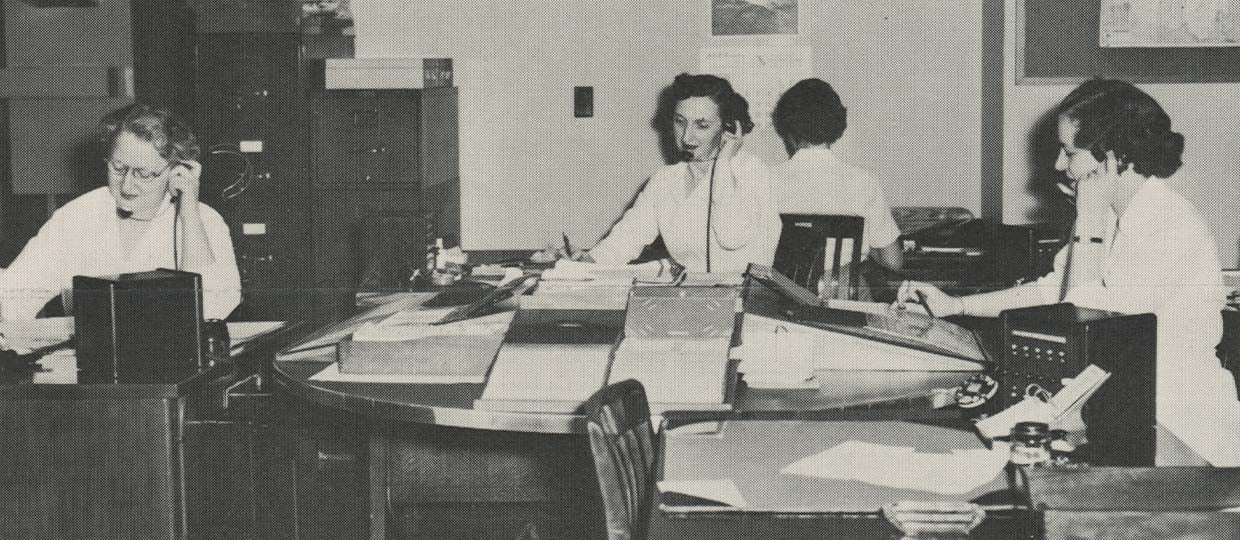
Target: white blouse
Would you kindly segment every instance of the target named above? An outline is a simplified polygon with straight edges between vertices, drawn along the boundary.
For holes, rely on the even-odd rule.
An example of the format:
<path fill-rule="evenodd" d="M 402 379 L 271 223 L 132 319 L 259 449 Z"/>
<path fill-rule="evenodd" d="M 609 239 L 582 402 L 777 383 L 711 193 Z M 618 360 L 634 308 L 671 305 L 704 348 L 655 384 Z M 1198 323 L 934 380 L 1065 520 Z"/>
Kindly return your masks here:
<path fill-rule="evenodd" d="M 4 320 L 31 319 L 51 299 L 65 290 L 71 290 L 73 275 L 101 276 L 174 267 L 172 232 L 175 213 L 167 198 L 147 229 L 127 255 L 121 245 L 120 221 L 116 214 L 115 200 L 105 186 L 74 199 L 55 212 L 7 269 L 0 273 L 0 307 Z M 228 227 L 218 213 L 199 201 L 201 217 L 215 260 L 211 266 L 200 270 L 204 292 L 204 318 L 225 318 L 241 301 L 240 279 Z M 179 227 L 180 245 L 185 246 L 185 227 Z"/>
<path fill-rule="evenodd" d="M 1222 336 L 1222 310 L 1226 295 L 1213 237 L 1196 208 L 1159 178 L 1146 179 L 1122 215 L 1104 237 L 1101 282 L 1072 286 L 1063 300 L 1081 306 L 1131 314 L 1154 313 L 1157 318 L 1157 418 L 1159 423 L 1214 466 L 1240 466 L 1240 409 L 1233 375 L 1221 367 L 1215 348 Z M 1057 303 L 1068 247 L 1056 256 L 1055 270 L 1037 282 L 1047 303 Z"/>
<path fill-rule="evenodd" d="M 638 256 L 643 248 L 661 235 L 673 259 L 690 271 L 701 272 L 706 270 L 708 179 L 700 180 L 690 193 L 685 194 L 685 177 L 689 173 L 687 164 L 682 162 L 661 167 L 654 173 L 632 205 L 606 236 L 589 253 L 596 261 L 605 264 L 625 264 Z M 742 150 L 731 161 L 735 184 L 715 181 L 710 233 L 711 272 L 736 273 L 744 272 L 750 263 L 771 265 L 782 225 L 772 194 L 769 170 L 759 158 Z"/>

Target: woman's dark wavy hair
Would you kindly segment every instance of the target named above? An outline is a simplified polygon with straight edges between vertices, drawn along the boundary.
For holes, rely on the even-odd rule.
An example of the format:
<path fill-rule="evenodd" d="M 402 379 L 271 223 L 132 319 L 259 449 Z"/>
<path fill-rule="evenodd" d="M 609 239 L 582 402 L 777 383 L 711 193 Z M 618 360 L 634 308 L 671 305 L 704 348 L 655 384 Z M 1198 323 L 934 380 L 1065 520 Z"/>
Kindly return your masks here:
<path fill-rule="evenodd" d="M 746 99 L 734 90 L 731 84 L 725 79 L 714 75 L 681 73 L 674 78 L 672 85 L 665 89 L 660 98 L 660 114 L 656 117 L 659 129 L 670 130 L 677 103 L 691 97 L 709 97 L 719 108 L 719 113 L 726 129 L 731 129 L 736 120 L 740 120 L 743 134 L 748 134 L 753 130 L 754 124 L 749 113 L 749 105 Z"/>
<path fill-rule="evenodd" d="M 106 115 L 101 119 L 97 139 L 103 156 L 110 155 L 116 140 L 122 132 L 131 133 L 139 139 L 151 143 L 163 158 L 173 163 L 199 159 L 201 155 L 201 148 L 188 123 L 167 109 L 139 103 L 135 103 L 116 110 Z"/>
<path fill-rule="evenodd" d="M 773 128 L 784 141 L 790 155 L 802 144 L 831 145 L 839 139 L 847 127 L 847 109 L 843 105 L 838 94 L 829 83 L 816 78 L 800 80 L 785 92 L 779 99 L 772 112 Z"/>
<path fill-rule="evenodd" d="M 1118 80 L 1094 79 L 1077 86 L 1057 107 L 1057 116 L 1069 119 L 1078 128 L 1073 145 L 1078 148 L 1090 150 L 1096 160 L 1105 161 L 1107 151 L 1112 151 L 1118 160 L 1121 173 L 1131 165 L 1135 173 L 1167 179 L 1180 168 L 1184 142 L 1182 134 L 1171 130 L 1171 120 L 1156 100 L 1130 83 Z"/>

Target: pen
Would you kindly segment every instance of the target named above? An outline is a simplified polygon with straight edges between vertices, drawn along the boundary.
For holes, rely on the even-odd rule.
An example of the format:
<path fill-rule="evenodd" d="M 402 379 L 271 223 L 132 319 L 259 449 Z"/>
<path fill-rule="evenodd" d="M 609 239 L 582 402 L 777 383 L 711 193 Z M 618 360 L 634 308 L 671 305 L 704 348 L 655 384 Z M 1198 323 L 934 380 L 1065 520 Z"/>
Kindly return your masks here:
<path fill-rule="evenodd" d="M 566 233 L 562 231 L 563 245 L 566 257 L 572 260 L 573 256 L 573 251 L 568 237 L 567 237 Z"/>
<path fill-rule="evenodd" d="M 924 292 L 917 290 L 916 293 L 920 303 L 930 317 L 935 317 L 927 301 L 927 298 Z"/>

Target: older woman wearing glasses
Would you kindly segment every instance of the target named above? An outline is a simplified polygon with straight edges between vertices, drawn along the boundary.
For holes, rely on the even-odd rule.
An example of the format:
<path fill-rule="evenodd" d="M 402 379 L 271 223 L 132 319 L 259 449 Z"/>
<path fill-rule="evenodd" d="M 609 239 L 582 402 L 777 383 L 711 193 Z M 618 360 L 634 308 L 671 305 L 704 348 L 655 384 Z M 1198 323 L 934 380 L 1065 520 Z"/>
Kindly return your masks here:
<path fill-rule="evenodd" d="M 101 121 L 99 142 L 106 157 L 103 161 L 109 184 L 84 194 L 57 210 L 0 277 L 0 312 L 5 320 L 33 318 L 51 298 L 72 287 L 73 275 L 105 275 L 152 270 L 158 268 L 174 268 L 202 274 L 205 318 L 224 318 L 240 303 L 240 281 L 228 227 L 218 213 L 198 200 L 201 150 L 188 126 L 168 110 L 135 103 L 106 115 Z"/>

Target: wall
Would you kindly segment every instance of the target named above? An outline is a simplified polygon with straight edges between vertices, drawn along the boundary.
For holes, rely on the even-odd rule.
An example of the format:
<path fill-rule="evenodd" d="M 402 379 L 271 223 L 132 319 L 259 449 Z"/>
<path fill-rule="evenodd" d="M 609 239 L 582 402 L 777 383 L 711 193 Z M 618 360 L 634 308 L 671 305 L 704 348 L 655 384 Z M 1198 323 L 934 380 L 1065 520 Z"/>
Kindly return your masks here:
<path fill-rule="evenodd" d="M 1237 150 L 1237 135 L 1240 131 L 1240 114 L 1234 105 L 1240 102 L 1240 84 L 1145 84 L 1140 86 L 1161 103 L 1172 119 L 1174 128 L 1186 137 L 1183 169 L 1173 177 L 1171 185 L 1197 205 L 1215 235 L 1223 268 L 1240 267 L 1240 212 L 1235 211 L 1240 197 L 1240 183 L 1236 179 L 1240 166 L 1240 154 Z M 1040 118 L 1072 89 L 1073 85 L 1016 85 L 1015 58 L 1016 0 L 1006 0 L 1004 140 L 1004 222 L 1022 223 L 1059 216 L 1039 194 L 1055 180 L 1052 174 L 1043 171 L 1045 160 L 1031 164 L 1031 133 Z"/>
<path fill-rule="evenodd" d="M 8 66 L 63 65 L 81 64 L 86 65 L 124 66 L 132 64 L 130 10 L 130 0 L 98 0 L 97 7 L 61 7 L 41 8 L 16 0 L 3 0 L 4 8 Z"/>
<path fill-rule="evenodd" d="M 709 1 L 631 2 L 618 0 L 526 2 L 377 0 L 352 4 L 358 23 L 358 56 L 443 55 L 453 57 L 461 103 L 462 238 L 470 249 L 538 248 L 566 231 L 577 244 L 590 245 L 606 231 L 653 169 L 662 163 L 655 134 L 648 126 L 658 92 L 680 71 L 696 71 L 699 51 L 704 44 L 748 42 L 743 38 L 710 38 Z M 947 204 L 980 210 L 979 132 L 981 7 L 969 2 L 877 0 L 862 3 L 800 0 L 801 41 L 813 46 L 816 75 L 835 84 L 849 110 L 850 127 L 838 147 L 845 158 L 874 172 L 885 183 L 891 204 Z M 772 165 L 785 159 L 782 147 L 769 131 L 750 136 L 745 143 Z M 595 86 L 595 117 L 582 119 L 572 117 L 572 86 Z"/>

